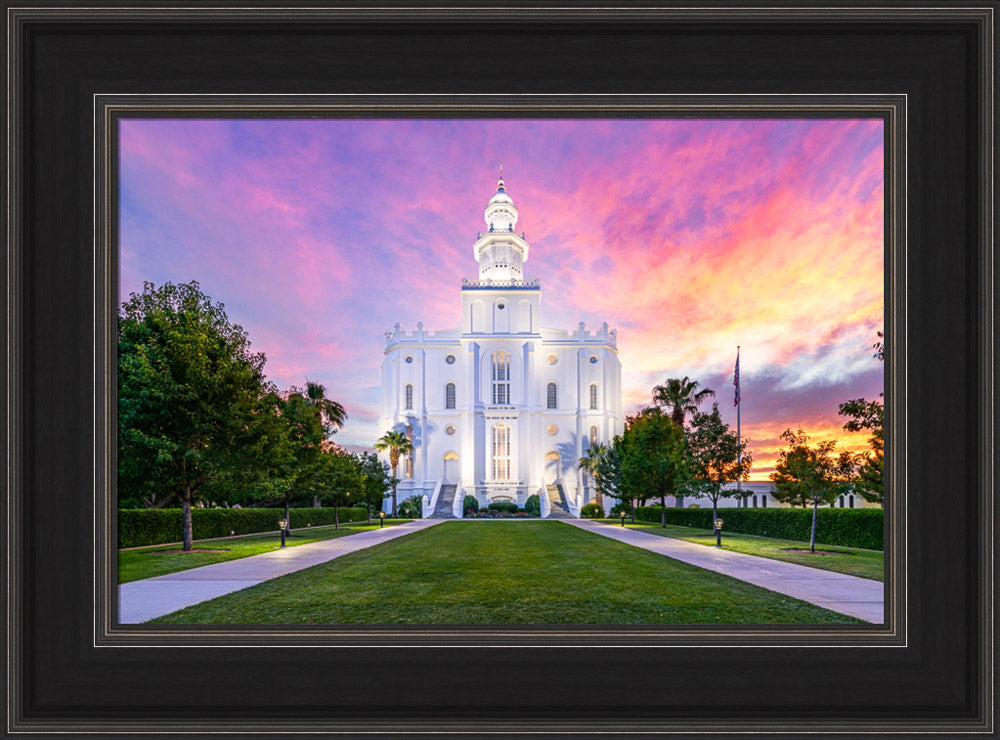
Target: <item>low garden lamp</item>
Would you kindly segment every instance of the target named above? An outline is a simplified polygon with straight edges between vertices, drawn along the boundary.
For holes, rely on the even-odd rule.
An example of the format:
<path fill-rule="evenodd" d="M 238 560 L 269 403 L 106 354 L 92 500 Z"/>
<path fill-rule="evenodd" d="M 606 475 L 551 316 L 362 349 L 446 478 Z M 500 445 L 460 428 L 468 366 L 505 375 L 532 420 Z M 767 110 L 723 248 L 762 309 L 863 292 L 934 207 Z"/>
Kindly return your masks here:
<path fill-rule="evenodd" d="M 720 517 L 714 520 L 714 524 L 716 532 L 717 540 L 716 546 L 721 548 L 721 534 L 723 523 L 723 521 Z"/>
<path fill-rule="evenodd" d="M 286 547 L 286 531 L 288 523 L 288 519 L 282 519 L 278 522 L 281 534 L 281 547 Z"/>
<path fill-rule="evenodd" d="M 384 528 L 384 522 L 385 514 L 384 510 L 379 512 L 380 520 L 380 528 Z"/>
<path fill-rule="evenodd" d="M 621 526 L 624 527 L 625 520 L 626 516 L 626 512 L 623 508 L 620 512 L 621 522 Z"/>

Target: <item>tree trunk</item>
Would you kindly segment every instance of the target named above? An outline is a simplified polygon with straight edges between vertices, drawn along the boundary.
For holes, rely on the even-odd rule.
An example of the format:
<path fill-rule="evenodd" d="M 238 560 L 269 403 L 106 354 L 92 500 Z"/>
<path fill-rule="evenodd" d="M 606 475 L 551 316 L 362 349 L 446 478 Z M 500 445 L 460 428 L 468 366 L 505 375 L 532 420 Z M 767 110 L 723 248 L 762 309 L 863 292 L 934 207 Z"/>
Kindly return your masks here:
<path fill-rule="evenodd" d="M 183 551 L 190 551 L 193 547 L 193 527 L 191 503 L 191 490 L 189 486 L 185 489 L 183 501 Z"/>
<path fill-rule="evenodd" d="M 666 528 L 666 505 L 665 501 L 666 497 L 664 493 L 661 497 L 661 528 Z"/>
<path fill-rule="evenodd" d="M 813 513 L 811 529 L 810 544 L 810 549 L 811 553 L 815 553 L 815 539 L 817 519 L 818 500 L 813 498 Z"/>
<path fill-rule="evenodd" d="M 284 516 L 286 523 L 286 536 L 290 534 L 290 497 L 286 497 L 285 501 Z"/>
<path fill-rule="evenodd" d="M 716 532 L 716 527 L 715 522 L 718 517 L 717 512 L 717 498 L 713 498 L 713 509 L 712 524 L 713 534 L 717 533 Z"/>
<path fill-rule="evenodd" d="M 629 499 L 629 502 L 631 514 L 631 523 L 635 525 L 635 507 L 637 502 L 633 499 Z"/>
<path fill-rule="evenodd" d="M 367 502 L 366 505 L 368 516 L 368 524 L 371 525 L 372 521 L 372 507 L 370 502 Z"/>
<path fill-rule="evenodd" d="M 397 493 L 396 484 L 394 484 L 393 487 L 392 505 L 391 518 L 396 518 L 397 498 Z"/>

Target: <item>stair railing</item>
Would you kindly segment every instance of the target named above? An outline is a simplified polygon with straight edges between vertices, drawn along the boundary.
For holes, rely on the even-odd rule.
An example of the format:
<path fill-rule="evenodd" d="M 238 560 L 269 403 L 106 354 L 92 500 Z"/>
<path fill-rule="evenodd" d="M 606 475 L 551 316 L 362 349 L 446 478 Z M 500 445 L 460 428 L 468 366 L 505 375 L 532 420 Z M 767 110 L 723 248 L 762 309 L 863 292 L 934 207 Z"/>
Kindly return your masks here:
<path fill-rule="evenodd" d="M 443 478 L 436 483 L 436 484 L 429 501 L 423 510 L 422 514 L 422 518 L 430 518 L 436 508 L 443 482 Z"/>

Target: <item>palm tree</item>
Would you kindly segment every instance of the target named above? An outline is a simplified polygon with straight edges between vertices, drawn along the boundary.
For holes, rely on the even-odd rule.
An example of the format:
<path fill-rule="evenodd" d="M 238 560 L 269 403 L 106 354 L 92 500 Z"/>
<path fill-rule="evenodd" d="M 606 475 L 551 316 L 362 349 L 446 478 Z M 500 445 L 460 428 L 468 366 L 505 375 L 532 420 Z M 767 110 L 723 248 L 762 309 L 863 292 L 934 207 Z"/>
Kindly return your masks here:
<path fill-rule="evenodd" d="M 339 428 L 343 426 L 347 419 L 347 414 L 343 406 L 339 403 L 325 397 L 326 389 L 322 384 L 306 380 L 306 394 L 307 403 L 317 408 L 324 423 Z"/>
<path fill-rule="evenodd" d="M 392 518 L 396 517 L 397 495 L 397 485 L 398 481 L 397 468 L 400 456 L 405 455 L 412 451 L 413 447 L 412 443 L 403 432 L 389 432 L 385 433 L 374 445 L 377 451 L 389 451 L 390 464 L 393 470 Z"/>
<path fill-rule="evenodd" d="M 713 390 L 706 388 L 698 392 L 699 383 L 686 377 L 680 379 L 674 378 L 668 379 L 664 385 L 656 385 L 653 390 L 653 404 L 669 407 L 672 420 L 678 427 L 683 428 L 686 415 L 696 413 L 698 405 L 707 398 L 714 398 L 716 394 Z"/>
<path fill-rule="evenodd" d="M 595 500 L 598 505 L 603 507 L 602 493 L 597 482 L 597 473 L 598 467 L 607 454 L 609 448 L 603 443 L 599 443 L 591 446 L 584 455 L 578 460 L 578 468 L 589 474 L 595 485 Z"/>
<path fill-rule="evenodd" d="M 672 422 L 683 431 L 686 415 L 696 413 L 698 405 L 707 398 L 715 398 L 715 392 L 708 388 L 698 391 L 699 383 L 685 376 L 681 379 L 669 378 L 664 385 L 656 385 L 653 390 L 653 404 L 669 407 Z M 683 497 L 679 493 L 675 497 L 678 508 L 683 506 Z"/>

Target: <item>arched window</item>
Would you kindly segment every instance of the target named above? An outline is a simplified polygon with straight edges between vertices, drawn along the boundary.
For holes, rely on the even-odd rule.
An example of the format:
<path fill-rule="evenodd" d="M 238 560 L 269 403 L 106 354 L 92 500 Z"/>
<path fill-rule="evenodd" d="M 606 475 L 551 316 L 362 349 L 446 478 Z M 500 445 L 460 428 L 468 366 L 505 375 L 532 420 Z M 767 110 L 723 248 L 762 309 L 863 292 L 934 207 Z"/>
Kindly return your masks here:
<path fill-rule="evenodd" d="M 505 405 L 510 403 L 510 355 L 504 351 L 497 351 L 492 356 L 492 403 L 496 405 Z"/>
<path fill-rule="evenodd" d="M 456 409 L 456 387 L 454 383 L 450 382 L 445 385 L 445 409 Z"/>
<path fill-rule="evenodd" d="M 757 495 L 753 495 L 753 500 L 752 507 L 755 508 L 758 506 L 758 502 Z"/>
<path fill-rule="evenodd" d="M 557 386 L 555 382 L 551 382 L 547 384 L 547 409 L 557 409 Z"/>
<path fill-rule="evenodd" d="M 405 409 L 409 410 L 413 410 L 413 388 L 412 384 L 406 384 L 405 389 Z"/>
<path fill-rule="evenodd" d="M 845 504 L 845 498 L 842 494 L 839 497 L 839 506 L 840 508 L 844 508 Z"/>
<path fill-rule="evenodd" d="M 597 426 L 590 426 L 590 447 L 592 448 L 596 446 L 597 442 L 598 429 Z"/>
<path fill-rule="evenodd" d="M 767 496 L 762 494 L 761 499 L 761 506 L 764 508 L 768 507 L 767 506 Z"/>
<path fill-rule="evenodd" d="M 849 496 L 849 508 L 854 508 L 854 495 L 852 494 L 850 495 Z"/>
<path fill-rule="evenodd" d="M 590 409 L 596 410 L 598 407 L 598 389 L 596 383 L 591 383 L 589 389 L 589 397 L 590 403 L 589 405 Z"/>
<path fill-rule="evenodd" d="M 510 428 L 504 424 L 496 424 L 492 430 L 493 472 L 493 480 L 509 480 L 510 476 L 511 451 Z"/>

